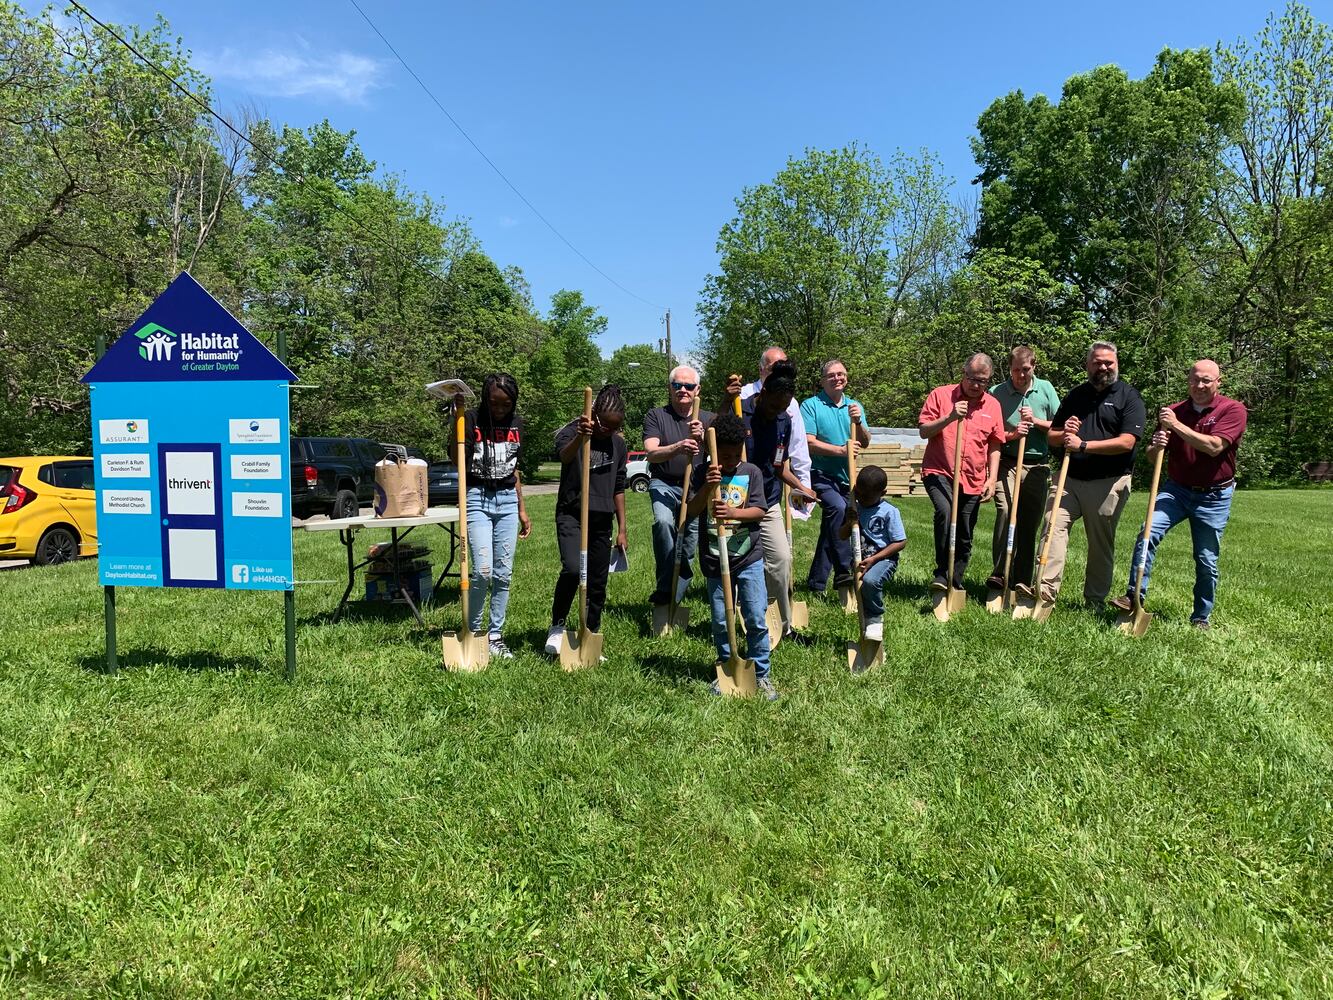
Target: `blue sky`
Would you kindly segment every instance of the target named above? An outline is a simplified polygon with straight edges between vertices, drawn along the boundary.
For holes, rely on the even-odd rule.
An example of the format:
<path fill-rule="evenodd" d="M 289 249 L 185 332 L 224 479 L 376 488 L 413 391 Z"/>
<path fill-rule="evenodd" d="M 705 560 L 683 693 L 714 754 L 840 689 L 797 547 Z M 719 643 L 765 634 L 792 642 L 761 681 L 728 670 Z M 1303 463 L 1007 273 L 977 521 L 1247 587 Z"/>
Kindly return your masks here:
<path fill-rule="evenodd" d="M 603 352 L 625 343 L 655 342 L 662 334 L 660 306 L 672 310 L 673 347 L 683 352 L 696 334 L 695 304 L 706 275 L 716 267 L 715 240 L 743 187 L 770 179 L 789 157 L 808 147 L 833 148 L 857 139 L 886 157 L 897 148 L 934 150 L 965 196 L 975 168 L 967 145 L 979 113 L 995 98 L 1015 89 L 1056 96 L 1067 76 L 1111 62 L 1139 77 L 1162 47 L 1198 47 L 1255 35 L 1271 5 L 1253 2 L 981 3 L 630 3 L 361 2 L 366 12 L 486 153 L 553 224 L 606 273 L 646 303 L 609 284 L 553 235 L 493 172 L 429 100 L 346 0 L 246 0 L 206 4 L 191 0 L 86 0 L 98 18 L 146 24 L 160 11 L 215 82 L 216 101 L 225 111 L 250 103 L 279 124 L 307 126 L 327 117 L 338 129 L 354 129 L 367 156 L 468 221 L 496 262 L 522 266 L 543 311 L 558 288 L 578 288 L 611 320 Z M 1333 0 L 1309 4 L 1319 18 L 1333 21 Z"/>

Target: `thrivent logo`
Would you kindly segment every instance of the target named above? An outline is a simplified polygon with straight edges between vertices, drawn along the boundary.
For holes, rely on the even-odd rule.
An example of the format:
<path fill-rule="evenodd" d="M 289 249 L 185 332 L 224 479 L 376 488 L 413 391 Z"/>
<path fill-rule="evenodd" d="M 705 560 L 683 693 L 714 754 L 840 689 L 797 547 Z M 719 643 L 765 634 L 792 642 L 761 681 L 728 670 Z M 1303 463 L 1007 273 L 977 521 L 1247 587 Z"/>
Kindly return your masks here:
<path fill-rule="evenodd" d="M 133 335 L 141 341 L 138 350 L 139 355 L 147 361 L 170 361 L 177 342 L 177 335 L 159 324 L 149 323 Z"/>

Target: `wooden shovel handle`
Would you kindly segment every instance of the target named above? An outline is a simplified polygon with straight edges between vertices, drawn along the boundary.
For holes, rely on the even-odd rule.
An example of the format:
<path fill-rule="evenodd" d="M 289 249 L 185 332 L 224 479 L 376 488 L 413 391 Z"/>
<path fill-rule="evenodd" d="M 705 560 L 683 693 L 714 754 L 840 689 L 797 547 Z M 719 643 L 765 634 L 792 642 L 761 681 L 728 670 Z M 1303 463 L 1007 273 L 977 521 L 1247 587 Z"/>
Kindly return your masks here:
<path fill-rule="evenodd" d="M 718 493 L 715 484 L 708 489 L 708 505 L 704 516 L 714 519 L 718 541 L 720 571 L 726 614 L 729 643 L 733 658 L 737 655 L 734 600 L 731 590 L 731 579 L 727 544 L 728 532 L 723 522 L 712 517 L 712 505 Z M 712 466 L 721 468 L 718 461 L 715 430 L 711 426 L 707 432 L 707 443 Z"/>
<path fill-rule="evenodd" d="M 466 422 L 463 404 L 456 399 L 453 405 L 455 425 L 456 457 L 459 499 L 459 530 L 462 547 L 460 585 L 465 626 L 469 619 L 468 594 L 470 587 L 470 578 L 467 525 L 467 473 Z"/>
<path fill-rule="evenodd" d="M 956 523 L 962 466 L 962 444 L 965 418 L 956 421 L 957 427 L 955 434 L 955 451 L 953 467 L 953 477 L 949 527 L 949 548 L 948 585 L 952 589 L 955 564 L 956 542 Z"/>
<path fill-rule="evenodd" d="M 1051 508 L 1046 527 L 1046 535 L 1038 562 L 1038 576 L 1040 576 L 1040 571 L 1047 563 L 1053 535 L 1053 522 L 1062 499 L 1070 460 L 1070 452 L 1065 450 L 1059 471 Z M 1040 587 L 1040 578 L 1037 583 Z"/>
<path fill-rule="evenodd" d="M 1163 461 L 1166 450 L 1164 446 L 1155 454 L 1148 505 L 1142 537 L 1142 549 L 1140 554 L 1132 600 L 1136 608 L 1141 608 L 1141 595 L 1143 579 L 1146 568 L 1148 543 L 1150 538 Z"/>

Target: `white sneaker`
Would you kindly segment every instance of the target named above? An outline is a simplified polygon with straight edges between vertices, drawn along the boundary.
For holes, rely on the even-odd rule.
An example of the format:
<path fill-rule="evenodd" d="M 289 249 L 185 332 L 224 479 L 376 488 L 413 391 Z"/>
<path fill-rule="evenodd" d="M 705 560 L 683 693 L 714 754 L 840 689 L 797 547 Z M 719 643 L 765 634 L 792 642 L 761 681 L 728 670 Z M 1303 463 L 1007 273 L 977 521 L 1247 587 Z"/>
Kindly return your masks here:
<path fill-rule="evenodd" d="M 870 641 L 882 642 L 883 636 L 883 626 L 881 621 L 867 623 L 865 631 L 865 638 Z"/>
<path fill-rule="evenodd" d="M 548 633 L 545 645 L 545 652 L 549 655 L 554 656 L 558 656 L 561 650 L 564 633 L 563 627 L 553 626 L 548 629 Z"/>

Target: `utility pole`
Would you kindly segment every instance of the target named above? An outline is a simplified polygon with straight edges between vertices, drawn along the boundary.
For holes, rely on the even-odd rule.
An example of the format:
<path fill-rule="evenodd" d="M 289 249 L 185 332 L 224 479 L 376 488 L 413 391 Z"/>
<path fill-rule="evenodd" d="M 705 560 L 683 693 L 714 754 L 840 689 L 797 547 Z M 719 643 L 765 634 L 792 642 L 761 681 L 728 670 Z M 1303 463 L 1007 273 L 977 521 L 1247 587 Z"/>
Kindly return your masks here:
<path fill-rule="evenodd" d="M 665 315 L 665 353 L 669 368 L 674 364 L 672 356 L 671 341 L 671 317 L 670 310 L 667 309 Z"/>

